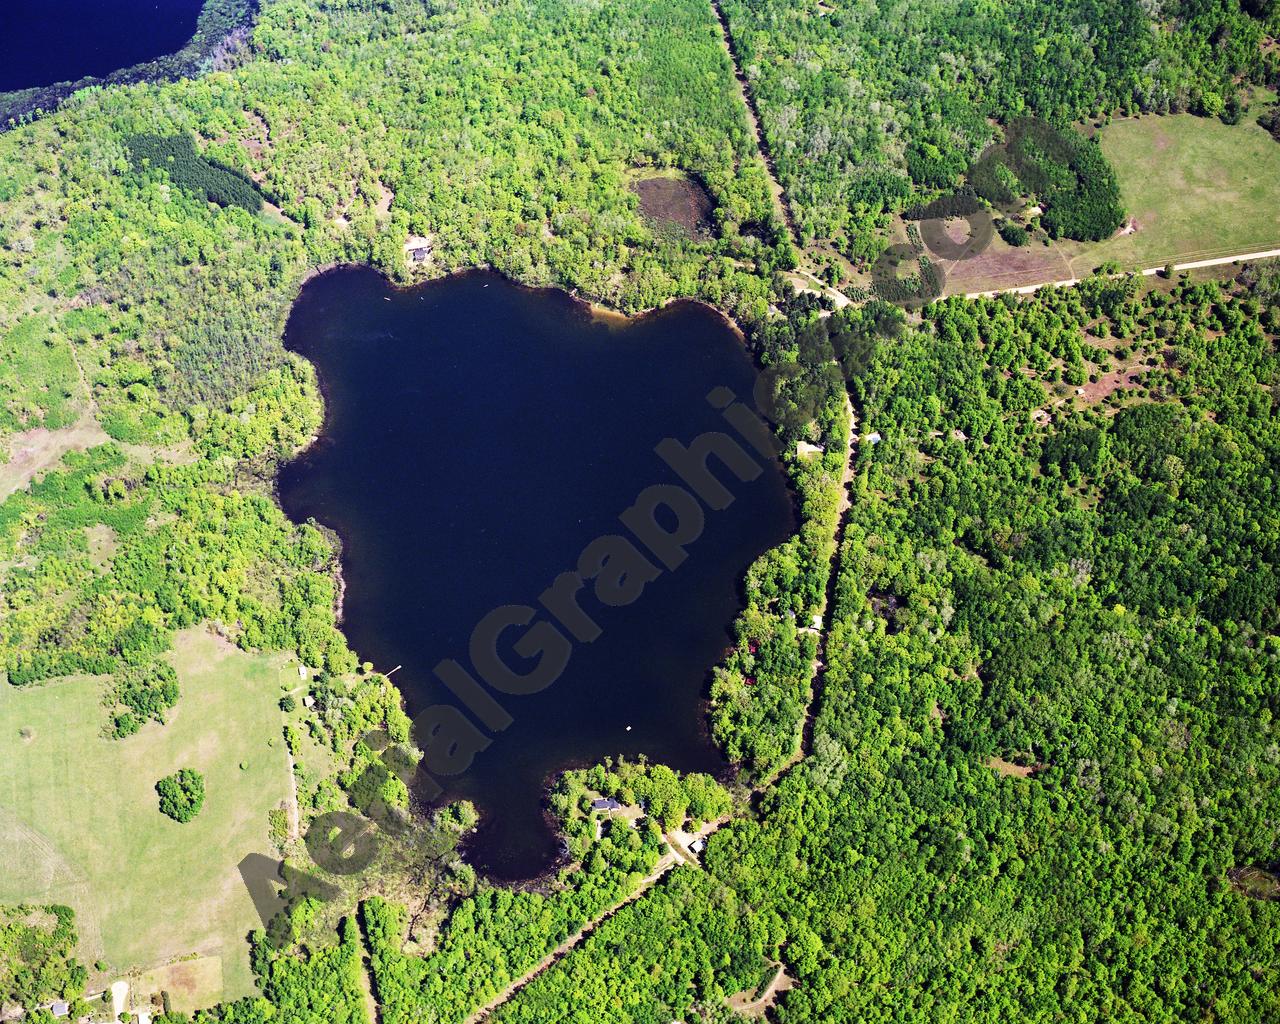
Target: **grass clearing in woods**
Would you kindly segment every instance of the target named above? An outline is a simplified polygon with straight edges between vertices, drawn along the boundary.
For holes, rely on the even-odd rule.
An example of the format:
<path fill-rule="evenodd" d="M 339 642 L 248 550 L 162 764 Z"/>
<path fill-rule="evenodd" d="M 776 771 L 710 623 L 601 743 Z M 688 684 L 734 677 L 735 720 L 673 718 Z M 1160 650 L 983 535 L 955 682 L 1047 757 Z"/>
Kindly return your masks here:
<path fill-rule="evenodd" d="M 103 738 L 102 679 L 77 676 L 23 689 L 0 685 L 0 889 L 0 902 L 61 902 L 76 909 L 82 963 L 105 959 L 114 978 L 134 969 L 146 970 L 195 953 L 220 960 L 218 992 L 211 992 L 213 971 L 207 964 L 201 969 L 197 997 L 205 1002 L 245 995 L 254 990 L 245 937 L 259 923 L 236 866 L 248 852 L 271 854 L 267 813 L 285 801 L 291 787 L 278 700 L 287 669 L 284 655 L 248 655 L 201 629 L 179 632 L 172 656 L 183 692 L 166 725 L 147 724 L 138 735 L 117 741 Z M 178 824 L 160 814 L 154 784 L 163 776 L 188 765 L 206 776 L 207 795 L 201 814 L 188 824 Z"/>
<path fill-rule="evenodd" d="M 1133 270 L 1280 247 L 1280 144 L 1255 122 L 1273 99 L 1269 93 L 1260 92 L 1239 124 L 1227 125 L 1217 119 L 1184 114 L 1136 117 L 1114 121 L 1098 132 L 1102 150 L 1116 171 L 1124 207 L 1134 229 L 1101 242 L 1087 243 L 1061 239 L 1046 245 L 1038 237 L 1028 245 L 1014 248 L 996 234 L 983 254 L 957 264 L 945 261 L 947 294 L 965 294 L 1084 277 L 1104 262 L 1117 261 L 1123 269 Z M 965 225 L 955 224 L 956 239 L 965 238 Z"/>
<path fill-rule="evenodd" d="M 1182 114 L 1117 120 L 1100 131 L 1100 146 L 1117 173 L 1125 209 L 1136 224 L 1136 231 L 1098 243 L 1057 243 L 1070 258 L 1074 272 L 1081 277 L 1106 260 L 1115 260 L 1128 270 L 1280 247 L 1280 144 L 1255 122 L 1271 98 L 1261 94 L 1237 125 L 1227 125 L 1216 119 Z"/>

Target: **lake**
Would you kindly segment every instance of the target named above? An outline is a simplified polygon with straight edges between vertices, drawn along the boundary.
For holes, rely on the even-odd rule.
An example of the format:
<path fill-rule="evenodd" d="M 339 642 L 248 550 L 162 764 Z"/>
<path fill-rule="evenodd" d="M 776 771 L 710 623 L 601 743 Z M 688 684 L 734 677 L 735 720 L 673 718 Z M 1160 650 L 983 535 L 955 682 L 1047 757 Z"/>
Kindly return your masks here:
<path fill-rule="evenodd" d="M 86 76 L 101 77 L 113 71 L 177 51 L 192 38 L 204 0 L 3 0 L 0 4 L 0 92 L 78 80 Z"/>
<path fill-rule="evenodd" d="M 779 464 L 753 450 L 705 398 L 714 388 L 727 388 L 749 405 L 756 374 L 739 337 L 715 311 L 684 302 L 637 319 L 599 318 L 563 292 L 526 290 L 490 272 L 471 272 L 401 291 L 369 269 L 343 268 L 308 282 L 290 315 L 286 345 L 314 362 L 327 399 L 324 436 L 278 477 L 281 503 L 294 521 L 313 519 L 336 530 L 343 540 L 344 629 L 359 657 L 392 674 L 412 716 L 442 704 L 465 707 L 432 673 L 440 661 L 451 658 L 478 678 L 470 639 L 479 622 L 504 605 L 534 609 L 536 621 L 507 628 L 496 644 L 503 663 L 522 674 L 539 667 L 539 651 L 518 647 L 522 636 L 553 633 L 571 653 L 562 673 L 538 693 L 514 695 L 477 684 L 511 721 L 504 729 L 479 729 L 491 742 L 460 775 L 435 775 L 446 799 L 469 798 L 482 813 L 481 827 L 468 842 L 468 860 L 491 878 L 531 879 L 553 865 L 559 845 L 542 808 L 545 788 L 557 772 L 614 755 L 645 756 L 678 769 L 720 773 L 727 767 L 706 730 L 705 697 L 710 670 L 732 642 L 728 629 L 741 605 L 739 583 L 752 560 L 794 532 L 793 504 Z M 643 495 L 670 495 L 682 479 L 654 450 L 666 438 L 688 446 L 708 430 L 738 438 L 757 475 L 745 483 L 713 457 L 707 463 L 726 491 L 704 509 L 701 534 L 676 537 L 688 557 L 670 569 L 618 518 Z M 599 635 L 557 602 L 555 617 L 539 599 L 597 538 L 624 536 L 648 559 L 623 581 L 641 581 L 631 600 L 611 600 L 589 581 L 576 601 Z M 641 530 L 673 563 L 679 559 L 649 529 L 678 534 L 697 518 L 690 509 L 672 511 L 654 502 Z"/>

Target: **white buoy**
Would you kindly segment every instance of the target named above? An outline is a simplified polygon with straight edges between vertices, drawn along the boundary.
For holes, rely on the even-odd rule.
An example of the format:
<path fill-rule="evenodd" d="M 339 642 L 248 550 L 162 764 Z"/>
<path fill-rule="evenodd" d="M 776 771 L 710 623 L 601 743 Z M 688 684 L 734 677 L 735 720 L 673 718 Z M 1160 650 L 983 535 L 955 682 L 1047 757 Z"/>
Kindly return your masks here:
<path fill-rule="evenodd" d="M 626 732 L 627 730 L 628 732 L 632 730 L 632 726 L 627 724 L 626 728 Z"/>

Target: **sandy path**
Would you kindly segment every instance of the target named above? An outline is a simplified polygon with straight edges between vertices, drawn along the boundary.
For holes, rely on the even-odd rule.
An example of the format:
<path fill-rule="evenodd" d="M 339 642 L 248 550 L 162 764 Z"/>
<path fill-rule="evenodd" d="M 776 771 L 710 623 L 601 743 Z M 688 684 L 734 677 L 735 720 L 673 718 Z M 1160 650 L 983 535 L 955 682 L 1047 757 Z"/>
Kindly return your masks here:
<path fill-rule="evenodd" d="M 1242 262 L 1280 257 L 1280 248 L 1261 251 L 1234 254 L 1208 259 L 1173 264 L 1174 272 L 1207 268 Z M 1051 281 L 979 292 L 965 293 L 963 297 L 968 298 L 990 297 L 1001 294 L 1031 294 L 1045 287 L 1070 287 L 1080 283 L 1080 279 L 1073 276 L 1069 279 Z M 1138 272 L 1143 276 L 1154 276 L 1163 272 L 1166 267 L 1162 265 L 1144 269 Z"/>
<path fill-rule="evenodd" d="M 756 142 L 756 147 L 765 168 L 775 214 L 787 228 L 798 253 L 804 258 L 799 232 L 784 189 L 780 183 L 750 83 L 743 72 L 734 47 L 727 17 L 716 0 L 709 0 L 720 31 L 722 43 L 729 59 L 738 93 L 744 109 L 748 126 Z M 838 309 L 851 304 L 851 300 L 841 292 L 827 285 L 808 268 L 800 264 L 794 272 L 814 287 L 806 288 L 793 279 L 796 290 L 808 290 L 827 295 Z"/>
<path fill-rule="evenodd" d="M 683 844 L 667 834 L 668 852 L 660 858 L 651 872 L 631 894 L 582 927 L 579 931 L 559 945 L 532 968 L 510 983 L 487 1003 L 467 1017 L 465 1024 L 476 1024 L 487 1019 L 493 1011 L 508 1001 L 519 991 L 556 963 L 587 938 L 597 928 L 625 907 L 638 899 L 658 882 L 672 867 L 686 864 L 686 858 L 692 858 Z M 720 819 L 707 823 L 694 834 L 678 833 L 681 839 L 708 838 L 729 819 Z"/>
<path fill-rule="evenodd" d="M 111 985 L 110 990 L 112 998 L 112 1003 L 114 1019 L 118 1020 L 121 1014 L 126 1008 L 130 985 L 125 981 L 117 981 Z"/>

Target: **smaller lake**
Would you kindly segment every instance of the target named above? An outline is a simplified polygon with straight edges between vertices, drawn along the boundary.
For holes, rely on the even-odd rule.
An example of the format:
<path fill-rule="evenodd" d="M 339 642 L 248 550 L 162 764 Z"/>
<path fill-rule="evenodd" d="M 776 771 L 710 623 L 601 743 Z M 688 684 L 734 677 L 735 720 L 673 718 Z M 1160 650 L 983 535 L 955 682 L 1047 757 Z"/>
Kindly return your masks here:
<path fill-rule="evenodd" d="M 0 0 L 0 92 L 41 86 L 93 76 L 97 77 L 180 50 L 193 36 L 204 0 Z"/>
<path fill-rule="evenodd" d="M 462 274 L 410 290 L 396 290 L 371 270 L 348 268 L 323 275 L 306 285 L 290 316 L 286 344 L 313 361 L 326 394 L 324 438 L 279 475 L 280 501 L 295 522 L 313 518 L 341 534 L 346 585 L 344 629 L 359 657 L 392 674 L 412 715 L 439 704 L 464 705 L 432 673 L 441 660 L 453 659 L 479 679 L 469 641 L 480 620 L 502 606 L 525 605 L 565 637 L 573 630 L 546 610 L 543 593 L 600 537 L 632 534 L 618 519 L 650 486 L 682 486 L 682 479 L 654 450 L 666 438 L 689 447 L 704 432 L 735 433 L 705 396 L 724 387 L 749 404 L 755 371 L 739 337 L 716 312 L 698 304 L 680 303 L 636 320 L 600 319 L 562 292 L 528 290 L 486 271 Z M 605 602 L 590 583 L 580 594 L 580 608 L 600 629 L 596 639 L 571 642 L 571 657 L 554 683 L 530 695 L 511 695 L 478 683 L 512 719 L 506 729 L 482 729 L 490 743 L 461 774 L 438 777 L 444 799 L 469 798 L 482 812 L 482 826 L 468 844 L 468 857 L 484 874 L 503 879 L 531 878 L 553 865 L 559 845 L 541 807 L 546 784 L 557 772 L 619 754 L 648 757 L 681 770 L 720 772 L 727 766 L 705 731 L 707 676 L 731 642 L 728 630 L 741 605 L 739 584 L 750 562 L 794 531 L 792 500 L 778 462 L 752 451 L 756 475 L 745 483 L 712 457 L 709 466 L 731 496 L 724 509 L 705 508 L 704 525 L 681 564 L 656 574 L 631 603 Z M 510 627 L 498 647 L 511 669 L 532 670 L 536 653 L 511 649 L 527 630 Z M 650 520 L 672 531 L 679 517 L 661 510 Z"/>

